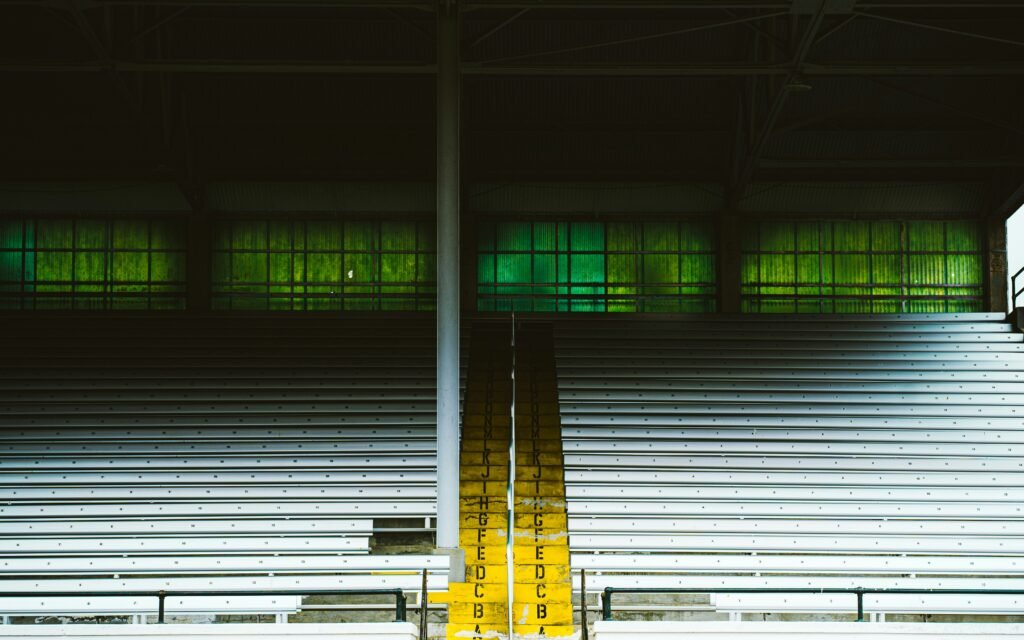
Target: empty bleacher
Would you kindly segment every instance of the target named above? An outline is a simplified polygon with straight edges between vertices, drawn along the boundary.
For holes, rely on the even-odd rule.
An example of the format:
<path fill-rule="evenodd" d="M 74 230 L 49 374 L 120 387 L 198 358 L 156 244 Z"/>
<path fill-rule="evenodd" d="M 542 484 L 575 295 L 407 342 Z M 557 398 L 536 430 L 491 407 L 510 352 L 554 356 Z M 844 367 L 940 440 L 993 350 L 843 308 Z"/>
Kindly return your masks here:
<path fill-rule="evenodd" d="M 588 587 L 831 588 L 1022 589 L 1024 579 L 1024 340 L 1000 314 L 879 316 L 724 316 L 714 319 L 574 319 L 557 322 L 556 336 L 573 569 L 588 569 Z M 877 612 L 963 611 L 1023 612 L 1024 597 L 1010 595 L 959 599 L 922 597 L 868 596 L 867 604 Z M 851 611 L 850 596 L 718 595 L 719 611 Z"/>
<path fill-rule="evenodd" d="M 434 335 L 433 318 L 352 320 L 322 317 L 214 317 L 3 317 L 0 370 L 0 590 L 25 592 L 27 599 L 0 598 L 0 614 L 70 613 L 136 614 L 154 611 L 156 599 L 112 596 L 130 590 L 420 589 L 420 569 L 431 569 L 431 588 L 444 587 L 448 560 L 440 555 L 373 555 L 375 537 L 388 532 L 420 533 L 429 542 L 436 515 Z M 177 613 L 289 612 L 298 608 L 295 596 L 236 596 L 169 599 L 168 609 Z M 30 596 L 37 591 L 81 591 L 82 598 L 47 599 Z"/>

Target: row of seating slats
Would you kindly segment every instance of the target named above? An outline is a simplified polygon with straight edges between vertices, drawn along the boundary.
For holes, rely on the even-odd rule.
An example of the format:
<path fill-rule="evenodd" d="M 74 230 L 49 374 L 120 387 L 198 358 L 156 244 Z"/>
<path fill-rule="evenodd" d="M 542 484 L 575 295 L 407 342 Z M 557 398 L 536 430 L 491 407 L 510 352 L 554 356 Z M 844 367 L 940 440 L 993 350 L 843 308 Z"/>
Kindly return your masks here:
<path fill-rule="evenodd" d="M 589 570 L 588 587 L 849 588 L 1024 589 L 1024 340 L 1000 314 L 879 316 L 725 316 L 710 320 L 571 319 L 558 322 L 556 334 L 573 568 Z M 768 609 L 785 601 L 813 609 L 810 598 L 743 595 L 719 596 L 718 602 Z M 1001 595 L 996 610 L 1024 612 L 1024 597 Z M 854 600 L 837 595 L 819 608 L 850 608 Z M 907 596 L 896 608 L 931 607 Z"/>
<path fill-rule="evenodd" d="M 0 589 L 7 591 L 81 591 L 85 598 L 0 598 L 0 613 L 152 612 L 155 598 L 101 596 L 129 590 L 206 590 L 420 588 L 419 569 L 432 568 L 431 587 L 442 588 L 447 559 L 435 555 L 368 555 L 375 524 L 402 517 L 406 526 L 429 528 L 436 513 L 434 326 L 432 317 L 350 319 L 287 316 L 111 317 L 3 316 L 0 343 L 0 564 Z M 297 599 L 285 596 L 214 597 L 193 595 L 168 603 L 177 612 L 270 612 L 295 610 Z"/>

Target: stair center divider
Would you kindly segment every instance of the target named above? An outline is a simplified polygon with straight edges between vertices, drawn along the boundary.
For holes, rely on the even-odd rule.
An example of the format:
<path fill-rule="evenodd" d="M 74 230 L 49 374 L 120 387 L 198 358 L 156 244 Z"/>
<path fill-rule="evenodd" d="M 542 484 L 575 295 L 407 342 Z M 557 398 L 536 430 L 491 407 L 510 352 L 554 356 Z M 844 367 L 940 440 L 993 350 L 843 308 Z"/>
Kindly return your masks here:
<path fill-rule="evenodd" d="M 509 479 L 507 485 L 507 522 L 511 524 L 507 530 L 511 531 L 515 519 L 516 441 L 516 355 L 517 347 L 516 343 L 517 323 L 514 311 L 511 317 L 511 366 L 510 375 L 511 391 L 510 414 L 511 426 L 508 442 L 509 470 Z M 507 535 L 506 539 L 507 567 L 506 574 L 507 578 L 507 602 L 515 603 L 515 539 L 514 535 Z M 513 607 L 509 607 L 507 615 L 507 627 L 508 635 L 513 636 L 515 625 Z"/>
<path fill-rule="evenodd" d="M 573 614 L 561 432 L 552 332 L 549 324 L 522 324 L 514 339 L 509 324 L 481 322 L 473 327 L 463 420 L 460 478 L 460 544 L 467 555 L 466 583 L 450 583 L 448 594 L 432 594 L 433 602 L 448 602 L 447 638 L 479 639 L 514 639 L 575 637 Z"/>

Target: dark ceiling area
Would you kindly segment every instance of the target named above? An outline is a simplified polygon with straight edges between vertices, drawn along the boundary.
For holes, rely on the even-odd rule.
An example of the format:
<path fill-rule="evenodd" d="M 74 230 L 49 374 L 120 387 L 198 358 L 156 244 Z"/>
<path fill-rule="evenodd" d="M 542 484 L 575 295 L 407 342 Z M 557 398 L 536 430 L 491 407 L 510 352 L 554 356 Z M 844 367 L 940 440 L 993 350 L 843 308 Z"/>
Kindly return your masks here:
<path fill-rule="evenodd" d="M 871 0 L 511 0 L 462 2 L 463 168 L 465 180 L 667 180 L 712 182 L 735 194 L 757 181 L 857 180 L 968 181 L 989 185 L 989 212 L 1006 210 L 1020 199 L 1024 174 L 1024 1 Z M 433 179 L 434 171 L 435 2 L 325 0 L 0 0 L 0 124 L 4 148 L 0 172 L 14 178 L 169 177 L 196 190 L 214 179 Z"/>

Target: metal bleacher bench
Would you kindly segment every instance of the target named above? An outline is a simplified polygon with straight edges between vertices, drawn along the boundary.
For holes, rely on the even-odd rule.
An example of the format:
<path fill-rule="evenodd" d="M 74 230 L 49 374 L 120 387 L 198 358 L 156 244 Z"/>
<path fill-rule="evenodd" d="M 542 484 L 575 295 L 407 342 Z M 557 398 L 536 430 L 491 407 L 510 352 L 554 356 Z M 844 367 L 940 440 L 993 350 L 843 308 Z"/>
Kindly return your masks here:
<path fill-rule="evenodd" d="M 887 614 L 919 614 L 1020 616 L 1024 610 L 1024 596 L 969 594 L 931 594 L 923 595 L 901 594 L 864 594 L 864 613 L 875 621 L 884 621 Z M 853 596 L 846 594 L 711 594 L 711 605 L 716 611 L 730 614 L 731 619 L 738 619 L 744 614 L 771 613 L 798 613 L 811 614 L 849 612 L 854 610 Z"/>
<path fill-rule="evenodd" d="M 371 555 L 371 538 L 383 529 L 431 532 L 436 515 L 433 326 L 430 318 L 352 320 L 324 317 L 79 317 L 7 317 L 9 329 L 0 344 L 0 536 L 0 590 L 25 596 L 0 598 L 0 615 L 148 615 L 156 612 L 157 598 L 117 594 L 165 590 L 201 593 L 166 599 L 167 614 L 287 614 L 301 607 L 301 596 L 259 593 L 272 590 L 400 589 L 419 593 L 422 569 L 430 570 L 430 589 L 446 587 L 447 557 L 423 555 Z M 35 597 L 39 592 L 73 592 L 70 597 Z M 233 592 L 202 596 L 203 591 Z"/>
<path fill-rule="evenodd" d="M 1022 589 L 1024 579 L 1024 339 L 1001 314 L 920 314 L 893 316 L 692 316 L 666 319 L 574 318 L 557 321 L 555 330 L 573 569 L 587 569 L 587 588 L 793 588 Z M 864 595 L 869 612 L 1024 614 L 1024 599 L 1018 596 Z M 713 594 L 712 607 L 723 612 L 851 613 L 853 595 Z"/>

